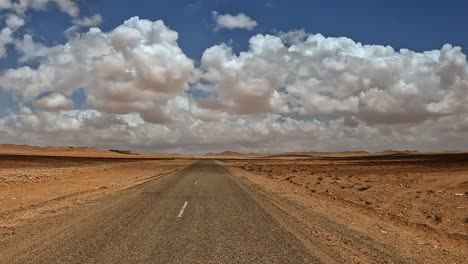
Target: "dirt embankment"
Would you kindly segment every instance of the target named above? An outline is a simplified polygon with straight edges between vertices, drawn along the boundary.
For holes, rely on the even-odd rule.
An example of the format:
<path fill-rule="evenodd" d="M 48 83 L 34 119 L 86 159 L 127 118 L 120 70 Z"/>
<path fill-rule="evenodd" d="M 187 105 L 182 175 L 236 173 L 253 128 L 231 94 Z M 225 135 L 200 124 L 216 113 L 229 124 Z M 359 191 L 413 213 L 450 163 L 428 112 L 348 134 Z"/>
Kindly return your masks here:
<path fill-rule="evenodd" d="M 126 159 L 98 158 L 59 157 L 31 156 L 0 156 L 0 236 L 6 236 L 14 234 L 15 226 L 25 220 L 54 214 L 79 204 L 95 200 L 103 195 L 115 192 L 165 174 L 189 164 L 191 160 L 148 160 Z"/>
<path fill-rule="evenodd" d="M 427 263 L 462 263 L 461 256 L 468 254 L 468 157 L 462 153 L 451 155 L 401 155 L 295 160 L 273 159 L 243 160 L 223 160 L 222 162 L 234 175 L 247 181 L 251 186 L 264 191 L 264 195 L 282 210 L 289 211 L 290 217 L 295 217 L 295 222 L 303 224 L 309 238 L 316 238 L 314 243 L 322 243 L 324 248 L 343 248 L 337 253 L 357 262 L 364 261 L 370 250 L 363 242 L 368 238 L 375 245 L 382 245 L 382 250 L 390 254 L 398 255 L 417 264 L 423 260 Z M 291 208 L 303 208 L 295 211 Z M 343 226 L 346 231 L 337 227 Z M 356 245 L 353 249 L 353 240 Z M 345 252 L 348 247 L 350 252 Z"/>

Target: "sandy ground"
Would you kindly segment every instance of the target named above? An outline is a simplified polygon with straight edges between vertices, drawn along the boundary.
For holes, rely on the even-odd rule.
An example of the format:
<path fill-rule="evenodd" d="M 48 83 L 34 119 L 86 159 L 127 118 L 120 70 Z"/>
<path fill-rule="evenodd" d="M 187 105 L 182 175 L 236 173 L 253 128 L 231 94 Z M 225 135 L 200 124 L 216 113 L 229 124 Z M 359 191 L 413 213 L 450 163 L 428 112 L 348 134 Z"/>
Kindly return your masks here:
<path fill-rule="evenodd" d="M 375 155 L 367 153 L 343 153 L 334 158 L 332 154 L 298 153 L 270 156 L 244 155 L 232 152 L 208 155 L 209 159 L 216 158 L 253 197 L 319 257 L 327 263 L 374 263 L 377 258 L 383 263 L 435 263 L 465 263 L 468 252 L 468 155 L 459 153 L 446 154 L 382 153 Z M 175 159 L 175 155 L 143 155 L 85 148 L 43 148 L 24 146 L 0 145 L 0 247 L 2 241 L 12 237 L 30 223 L 44 223 L 61 215 L 100 201 L 102 197 L 109 197 L 123 190 L 180 169 L 191 163 L 192 159 Z"/>
<path fill-rule="evenodd" d="M 153 160 L 102 158 L 59 157 L 0 155 L 0 236 L 8 236 L 14 234 L 16 226 L 22 224 L 25 220 L 53 215 L 75 206 L 95 200 L 104 195 L 128 188 L 173 171 L 189 164 L 191 160 Z"/>
<path fill-rule="evenodd" d="M 464 263 L 468 250 L 468 156 L 463 154 L 441 155 L 392 155 L 309 159 L 294 159 L 290 158 L 274 159 L 225 159 L 220 161 L 234 175 L 243 181 L 249 188 L 264 192 L 263 196 L 281 211 L 285 212 L 295 226 L 302 226 L 299 231 L 304 234 L 305 239 L 313 240 L 325 253 L 341 255 L 343 261 L 355 263 L 366 262 L 366 256 L 372 255 L 371 250 L 377 249 L 366 245 L 366 239 L 373 245 L 381 245 L 382 251 L 394 256 L 398 256 L 413 263 Z"/>

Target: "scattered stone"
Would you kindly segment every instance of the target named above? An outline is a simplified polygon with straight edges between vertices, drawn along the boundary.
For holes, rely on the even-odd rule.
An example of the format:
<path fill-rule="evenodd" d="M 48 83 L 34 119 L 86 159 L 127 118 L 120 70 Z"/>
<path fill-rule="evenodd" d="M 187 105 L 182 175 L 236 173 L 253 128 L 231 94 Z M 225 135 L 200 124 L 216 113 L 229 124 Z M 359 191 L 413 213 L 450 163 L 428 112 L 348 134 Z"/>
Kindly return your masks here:
<path fill-rule="evenodd" d="M 362 185 L 364 186 L 360 186 L 356 188 L 358 191 L 365 191 L 371 188 L 370 187 L 369 185 Z"/>
<path fill-rule="evenodd" d="M 11 227 L 0 226 L 0 236 L 4 237 L 8 236 L 15 235 L 15 229 Z"/>

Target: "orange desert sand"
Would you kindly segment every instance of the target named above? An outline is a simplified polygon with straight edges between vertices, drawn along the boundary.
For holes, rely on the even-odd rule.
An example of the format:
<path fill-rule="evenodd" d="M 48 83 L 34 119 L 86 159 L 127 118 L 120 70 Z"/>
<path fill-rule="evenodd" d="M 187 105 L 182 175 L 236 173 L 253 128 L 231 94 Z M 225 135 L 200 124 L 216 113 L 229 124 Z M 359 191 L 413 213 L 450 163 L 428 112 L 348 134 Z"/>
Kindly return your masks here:
<path fill-rule="evenodd" d="M 423 259 L 428 263 L 463 263 L 468 253 L 468 155 L 463 153 L 441 153 L 424 154 L 406 151 L 402 152 L 388 151 L 383 153 L 371 154 L 361 152 L 353 153 L 315 153 L 271 156 L 262 159 L 256 158 L 243 159 L 239 156 L 221 159 L 221 163 L 250 188 L 261 192 L 280 211 L 286 211 L 289 218 L 294 218 L 292 225 L 301 223 L 298 232 L 303 234 L 305 239 L 310 240 L 328 255 L 334 254 L 344 263 L 365 261 L 366 256 L 372 255 L 371 248 L 378 248 L 392 256 L 400 256 L 417 264 Z"/>
<path fill-rule="evenodd" d="M 55 213 L 81 203 L 96 199 L 106 194 L 133 186 L 173 171 L 192 162 L 181 155 L 177 155 L 178 159 L 173 155 L 148 155 L 126 154 L 92 148 L 42 147 L 7 145 L 0 145 L 0 235 L 4 236 L 14 233 L 14 226 L 27 219 Z"/>

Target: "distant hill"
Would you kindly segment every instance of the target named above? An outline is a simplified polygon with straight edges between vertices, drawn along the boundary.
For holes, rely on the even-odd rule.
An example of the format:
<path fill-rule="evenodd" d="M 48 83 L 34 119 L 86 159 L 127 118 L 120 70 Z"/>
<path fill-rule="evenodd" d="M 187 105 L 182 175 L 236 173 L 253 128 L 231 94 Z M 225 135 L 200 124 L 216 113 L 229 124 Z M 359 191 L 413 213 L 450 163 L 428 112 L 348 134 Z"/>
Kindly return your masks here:
<path fill-rule="evenodd" d="M 325 152 L 309 151 L 307 152 L 288 152 L 277 154 L 270 155 L 270 156 L 277 157 L 331 157 L 356 156 L 362 156 L 369 155 L 372 153 L 365 151 L 352 151 L 332 152 Z"/>
<path fill-rule="evenodd" d="M 237 157 L 246 156 L 246 154 L 238 153 L 240 152 L 228 151 L 223 151 L 225 152 L 217 153 L 209 153 L 201 155 L 200 157 Z"/>

